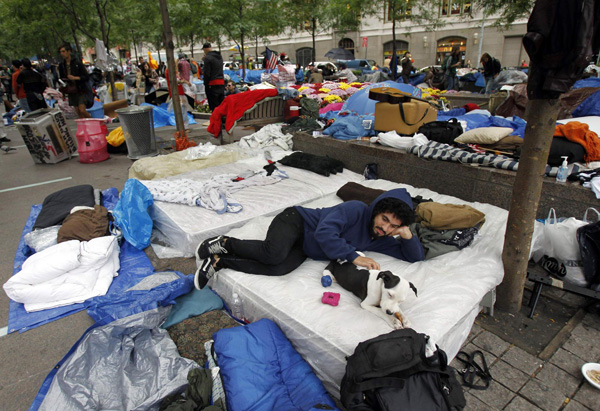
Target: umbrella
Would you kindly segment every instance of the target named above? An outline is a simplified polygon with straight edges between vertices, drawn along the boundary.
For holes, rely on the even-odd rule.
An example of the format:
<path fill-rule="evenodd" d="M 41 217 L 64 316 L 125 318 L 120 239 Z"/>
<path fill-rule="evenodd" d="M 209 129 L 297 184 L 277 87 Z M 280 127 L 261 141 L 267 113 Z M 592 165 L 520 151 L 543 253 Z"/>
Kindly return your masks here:
<path fill-rule="evenodd" d="M 342 60 L 353 60 L 354 56 L 352 52 L 346 49 L 342 48 L 335 48 L 328 51 L 325 55 L 325 57 L 327 57 L 331 59 Z"/>

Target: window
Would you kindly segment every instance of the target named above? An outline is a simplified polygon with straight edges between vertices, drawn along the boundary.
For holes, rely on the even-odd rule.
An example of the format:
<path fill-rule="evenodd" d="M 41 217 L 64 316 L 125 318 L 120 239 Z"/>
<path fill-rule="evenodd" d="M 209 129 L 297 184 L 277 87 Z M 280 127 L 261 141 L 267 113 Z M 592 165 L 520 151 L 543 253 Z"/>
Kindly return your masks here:
<path fill-rule="evenodd" d="M 409 3 L 409 0 L 405 0 L 406 4 L 403 8 L 401 3 L 395 1 L 396 9 L 396 20 L 401 20 L 405 18 L 410 16 L 412 11 L 412 7 Z M 385 21 L 391 22 L 393 20 L 392 3 L 388 2 L 385 15 Z"/>
<path fill-rule="evenodd" d="M 303 67 L 304 67 L 308 65 L 308 63 L 312 61 L 312 48 L 308 47 L 304 47 L 297 50 L 296 51 L 296 62 L 302 66 Z"/>
<path fill-rule="evenodd" d="M 404 41 L 396 40 L 396 55 L 400 57 L 407 51 L 409 51 L 409 46 L 408 42 Z M 384 54 L 383 58 L 385 62 L 385 60 L 392 57 L 393 53 L 393 40 L 388 42 L 384 43 L 383 48 Z"/>
<path fill-rule="evenodd" d="M 451 0 L 443 0 L 440 9 L 440 16 L 445 16 L 470 15 L 471 11 L 471 1 Z"/>
<path fill-rule="evenodd" d="M 345 49 L 349 51 L 354 55 L 354 42 L 352 39 L 348 38 L 342 38 L 338 43 L 338 47 L 341 48 Z"/>

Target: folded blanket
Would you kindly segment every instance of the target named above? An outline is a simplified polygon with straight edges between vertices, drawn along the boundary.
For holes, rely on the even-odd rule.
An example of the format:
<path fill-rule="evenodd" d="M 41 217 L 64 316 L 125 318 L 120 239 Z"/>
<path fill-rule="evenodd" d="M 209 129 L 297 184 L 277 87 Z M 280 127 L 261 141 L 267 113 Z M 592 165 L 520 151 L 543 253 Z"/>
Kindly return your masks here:
<path fill-rule="evenodd" d="M 600 160 L 600 141 L 597 134 L 589 129 L 589 125 L 576 121 L 572 121 L 565 124 L 558 124 L 555 129 L 554 137 L 563 137 L 584 147 L 586 151 L 585 161 L 588 162 Z"/>
<path fill-rule="evenodd" d="M 445 204 L 433 202 L 425 202 L 418 205 L 415 210 L 423 227 L 430 228 L 436 230 L 459 229 L 471 228 L 483 223 L 485 220 L 485 214 L 468 205 Z"/>
<path fill-rule="evenodd" d="M 376 189 L 370 188 L 354 182 L 348 182 L 341 187 L 337 192 L 336 195 L 344 201 L 358 200 L 370 205 L 377 197 L 385 192 L 385 190 Z"/>
<path fill-rule="evenodd" d="M 233 127 L 236 121 L 240 119 L 246 111 L 252 107 L 258 102 L 267 97 L 274 97 L 278 95 L 277 89 L 262 89 L 260 90 L 250 90 L 242 93 L 234 94 L 226 97 L 223 101 L 213 112 L 210 118 L 210 122 L 207 131 L 217 137 L 221 130 L 221 125 L 222 117 L 226 115 L 225 129 L 229 132 Z"/>

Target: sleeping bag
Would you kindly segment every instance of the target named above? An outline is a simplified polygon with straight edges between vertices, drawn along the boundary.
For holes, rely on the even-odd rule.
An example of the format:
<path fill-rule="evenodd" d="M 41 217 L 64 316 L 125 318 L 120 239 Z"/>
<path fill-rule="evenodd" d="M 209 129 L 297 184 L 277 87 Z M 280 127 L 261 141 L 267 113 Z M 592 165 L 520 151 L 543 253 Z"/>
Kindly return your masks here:
<path fill-rule="evenodd" d="M 331 407 L 326 409 L 336 409 L 334 402 L 325 390 L 320 380 L 316 377 L 311 368 L 294 349 L 283 333 L 275 323 L 266 318 L 245 326 L 223 329 L 214 334 L 214 349 L 217 355 L 226 394 L 228 409 L 233 411 L 244 410 L 309 410 L 321 404 Z"/>

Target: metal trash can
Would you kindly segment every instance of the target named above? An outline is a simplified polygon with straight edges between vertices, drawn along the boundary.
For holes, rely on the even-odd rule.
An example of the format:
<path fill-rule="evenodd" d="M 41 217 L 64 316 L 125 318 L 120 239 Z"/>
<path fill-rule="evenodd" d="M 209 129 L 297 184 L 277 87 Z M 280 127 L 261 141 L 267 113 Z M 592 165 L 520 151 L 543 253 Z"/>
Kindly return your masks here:
<path fill-rule="evenodd" d="M 134 160 L 145 157 L 154 156 L 158 154 L 155 136 L 153 118 L 153 108 L 149 106 L 131 106 L 115 110 L 123 127 L 123 131 L 128 151 L 128 157 Z"/>

